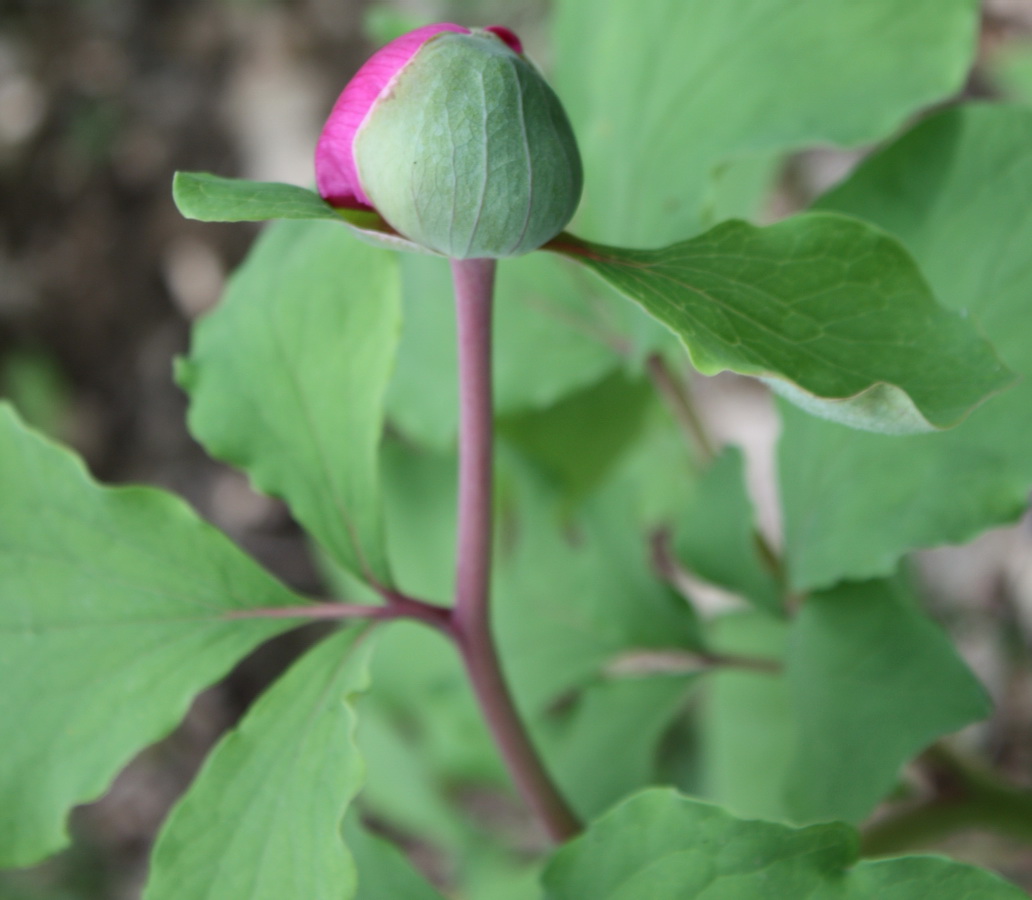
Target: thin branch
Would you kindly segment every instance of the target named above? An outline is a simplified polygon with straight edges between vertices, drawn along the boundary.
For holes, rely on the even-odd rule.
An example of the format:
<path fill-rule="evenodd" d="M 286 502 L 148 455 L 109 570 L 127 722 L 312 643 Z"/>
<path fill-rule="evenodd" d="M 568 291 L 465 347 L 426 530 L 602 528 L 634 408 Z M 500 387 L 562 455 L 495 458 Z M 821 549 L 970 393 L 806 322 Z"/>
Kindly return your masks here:
<path fill-rule="evenodd" d="M 690 674 L 722 669 L 740 669 L 770 675 L 782 674 L 783 666 L 778 660 L 742 655 L 700 651 L 696 652 L 683 650 L 644 649 L 629 651 L 613 659 L 605 668 L 606 675 L 621 677 L 636 677 L 661 674 Z"/>
<path fill-rule="evenodd" d="M 340 603 L 332 602 L 282 607 L 263 607 L 226 612 L 224 618 L 231 620 L 261 619 L 265 618 L 280 619 L 336 620 L 359 619 L 382 621 L 406 618 L 418 620 L 445 632 L 450 629 L 451 611 L 446 608 L 399 595 L 393 603 L 384 606 Z"/>
<path fill-rule="evenodd" d="M 697 451 L 703 463 L 709 463 L 716 455 L 716 449 L 696 409 L 686 385 L 671 370 L 661 355 L 652 353 L 646 361 L 646 369 L 653 383 L 663 398 L 678 424 Z"/>
<path fill-rule="evenodd" d="M 490 585 L 492 534 L 492 464 L 491 329 L 495 260 L 481 259 L 451 261 L 456 297 L 460 383 L 460 454 L 456 591 L 452 629 L 484 717 L 521 795 L 555 842 L 563 842 L 579 832 L 580 824 L 545 769 L 518 714 L 502 672 L 490 624 Z"/>

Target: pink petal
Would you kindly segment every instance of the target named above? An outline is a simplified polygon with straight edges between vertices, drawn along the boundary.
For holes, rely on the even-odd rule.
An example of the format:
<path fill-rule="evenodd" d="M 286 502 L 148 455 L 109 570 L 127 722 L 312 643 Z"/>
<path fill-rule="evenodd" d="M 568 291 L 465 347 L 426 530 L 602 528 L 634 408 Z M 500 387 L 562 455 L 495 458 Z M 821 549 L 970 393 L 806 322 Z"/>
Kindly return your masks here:
<path fill-rule="evenodd" d="M 353 154 L 353 143 L 355 135 L 377 99 L 400 69 L 408 62 L 428 39 L 442 32 L 470 33 L 469 29 L 453 24 L 443 23 L 423 27 L 404 34 L 379 50 L 361 67 L 344 89 L 334 106 L 317 143 L 315 164 L 317 187 L 320 195 L 331 205 L 350 208 L 360 207 L 371 208 L 371 204 L 360 184 Z"/>
<path fill-rule="evenodd" d="M 522 55 L 523 51 L 522 43 L 516 34 L 505 26 L 492 25 L 494 26 L 488 26 L 483 30 L 493 33 L 505 43 L 516 53 Z"/>

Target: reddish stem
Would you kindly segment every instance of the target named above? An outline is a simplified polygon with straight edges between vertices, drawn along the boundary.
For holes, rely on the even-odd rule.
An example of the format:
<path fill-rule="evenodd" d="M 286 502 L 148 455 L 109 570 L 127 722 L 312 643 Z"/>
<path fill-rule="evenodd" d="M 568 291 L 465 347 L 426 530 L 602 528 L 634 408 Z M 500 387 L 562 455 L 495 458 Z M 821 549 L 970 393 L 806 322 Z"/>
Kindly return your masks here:
<path fill-rule="evenodd" d="M 460 385 L 460 448 L 456 596 L 452 620 L 453 632 L 482 712 L 519 791 L 527 804 L 537 815 L 552 839 L 560 843 L 580 832 L 579 823 L 545 769 L 520 718 L 502 672 L 490 624 L 490 582 L 492 534 L 492 448 L 491 325 L 495 261 L 486 259 L 452 260 L 457 312 Z"/>

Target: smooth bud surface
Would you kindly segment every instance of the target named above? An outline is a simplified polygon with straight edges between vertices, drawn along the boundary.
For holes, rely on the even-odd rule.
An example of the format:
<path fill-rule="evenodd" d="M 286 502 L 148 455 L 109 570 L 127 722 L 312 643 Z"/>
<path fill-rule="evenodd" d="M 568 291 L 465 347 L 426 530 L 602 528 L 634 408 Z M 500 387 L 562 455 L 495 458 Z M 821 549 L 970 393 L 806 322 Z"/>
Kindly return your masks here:
<path fill-rule="evenodd" d="M 582 168 L 572 129 L 557 98 L 535 67 L 523 57 L 518 39 L 503 27 L 471 32 L 454 25 L 436 25 L 408 33 L 381 50 L 359 72 L 339 99 L 319 141 L 316 165 L 320 195 L 337 206 L 372 207 L 400 234 L 423 247 L 453 258 L 509 257 L 531 252 L 559 233 L 571 219 L 581 195 Z"/>

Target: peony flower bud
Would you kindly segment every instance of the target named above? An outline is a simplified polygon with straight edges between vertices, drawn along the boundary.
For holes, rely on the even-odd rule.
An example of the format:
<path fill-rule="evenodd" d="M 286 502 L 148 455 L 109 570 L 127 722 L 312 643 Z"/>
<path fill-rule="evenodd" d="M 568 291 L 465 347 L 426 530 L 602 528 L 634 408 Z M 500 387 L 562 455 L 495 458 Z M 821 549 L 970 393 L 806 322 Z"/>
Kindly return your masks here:
<path fill-rule="evenodd" d="M 442 24 L 416 29 L 388 44 L 367 61 L 340 95 L 319 139 L 316 155 L 317 186 L 322 198 L 336 207 L 375 210 L 395 231 L 417 245 L 456 259 L 518 256 L 540 247 L 563 230 L 575 211 L 582 188 L 582 166 L 570 124 L 554 92 L 524 55 L 518 37 L 500 25 L 474 31 L 456 25 Z"/>

